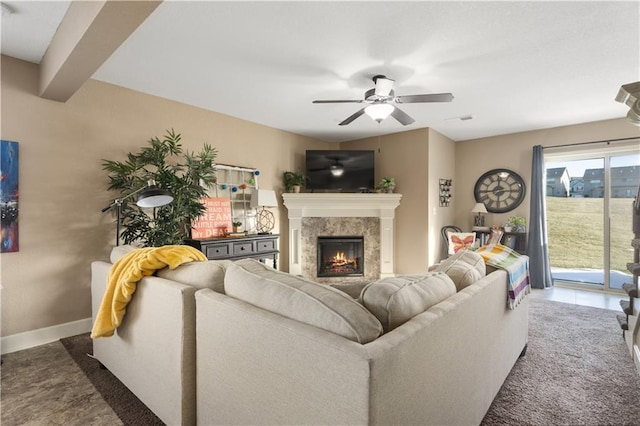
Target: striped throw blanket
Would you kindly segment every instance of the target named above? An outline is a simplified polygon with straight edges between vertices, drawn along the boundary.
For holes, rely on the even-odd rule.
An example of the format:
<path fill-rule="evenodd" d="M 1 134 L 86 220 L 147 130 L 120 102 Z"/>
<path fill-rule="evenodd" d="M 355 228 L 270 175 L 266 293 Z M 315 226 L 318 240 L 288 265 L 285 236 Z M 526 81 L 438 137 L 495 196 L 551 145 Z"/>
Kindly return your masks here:
<path fill-rule="evenodd" d="M 529 262 L 527 256 L 521 255 L 510 248 L 499 244 L 480 247 L 476 252 L 484 258 L 485 264 L 507 271 L 508 277 L 508 291 L 507 304 L 510 309 L 514 309 L 525 296 L 530 293 Z"/>

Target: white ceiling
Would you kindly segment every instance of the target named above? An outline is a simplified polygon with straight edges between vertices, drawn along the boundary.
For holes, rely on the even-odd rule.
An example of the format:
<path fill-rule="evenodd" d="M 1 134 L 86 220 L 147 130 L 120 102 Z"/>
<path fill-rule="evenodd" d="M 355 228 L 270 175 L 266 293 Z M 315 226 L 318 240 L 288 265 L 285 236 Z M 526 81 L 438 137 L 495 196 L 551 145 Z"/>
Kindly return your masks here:
<path fill-rule="evenodd" d="M 95 79 L 325 141 L 343 141 L 419 128 L 430 127 L 454 140 L 460 140 L 623 117 L 629 109 L 614 100 L 620 85 L 640 80 L 640 2 L 567 2 L 253 2 L 165 1 L 94 75 Z M 5 1 L 16 13 L 2 17 L 2 54 L 39 63 L 70 2 Z M 405 127 L 390 117 L 379 125 L 364 114 L 347 127 L 337 124 L 362 107 L 358 104 L 312 104 L 313 99 L 362 99 L 365 91 L 374 86 L 371 77 L 379 73 L 396 80 L 396 95 L 450 92 L 456 97 L 452 103 L 406 104 L 399 106 L 417 121 Z M 473 120 L 458 119 L 472 114 Z"/>

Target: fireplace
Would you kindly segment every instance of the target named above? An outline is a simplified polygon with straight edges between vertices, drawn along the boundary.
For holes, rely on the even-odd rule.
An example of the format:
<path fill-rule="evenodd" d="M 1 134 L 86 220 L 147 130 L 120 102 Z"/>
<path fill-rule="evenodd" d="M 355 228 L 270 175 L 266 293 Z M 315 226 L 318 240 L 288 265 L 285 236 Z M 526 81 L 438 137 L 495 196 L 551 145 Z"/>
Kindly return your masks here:
<path fill-rule="evenodd" d="M 342 235 L 362 235 L 366 241 L 365 254 L 364 279 L 372 281 L 382 278 L 395 276 L 394 257 L 394 225 L 395 209 L 399 206 L 402 195 L 395 193 L 390 194 L 382 193 L 285 193 L 281 196 L 288 211 L 289 226 L 288 227 L 289 273 L 320 282 L 330 283 L 343 278 L 317 277 L 317 236 Z M 357 281 L 359 276 L 352 279 Z"/>
<path fill-rule="evenodd" d="M 326 237 L 318 236 L 317 245 L 317 277 L 335 277 L 364 276 L 364 238 L 361 236 L 354 237 L 350 236 L 330 236 Z"/>

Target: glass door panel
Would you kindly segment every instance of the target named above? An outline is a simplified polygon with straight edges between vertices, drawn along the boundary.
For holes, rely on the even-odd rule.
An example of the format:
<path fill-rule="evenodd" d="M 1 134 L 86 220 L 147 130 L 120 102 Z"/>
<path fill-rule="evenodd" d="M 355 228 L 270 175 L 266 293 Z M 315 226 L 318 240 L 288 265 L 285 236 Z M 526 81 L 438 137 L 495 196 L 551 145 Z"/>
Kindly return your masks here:
<path fill-rule="evenodd" d="M 604 205 L 605 181 L 604 158 L 589 158 L 577 160 L 547 161 L 546 166 L 547 185 L 546 192 L 548 239 L 550 263 L 554 282 L 564 282 L 605 287 L 605 248 L 603 244 L 604 228 Z"/>
<path fill-rule="evenodd" d="M 616 155 L 609 158 L 611 182 L 609 206 L 610 218 L 609 244 L 610 250 L 609 286 L 613 289 L 621 290 L 623 283 L 632 281 L 632 277 L 627 269 L 626 264 L 633 261 L 633 249 L 630 244 L 634 237 L 632 229 L 632 205 L 640 184 L 640 154 L 636 153 L 622 155 Z"/>

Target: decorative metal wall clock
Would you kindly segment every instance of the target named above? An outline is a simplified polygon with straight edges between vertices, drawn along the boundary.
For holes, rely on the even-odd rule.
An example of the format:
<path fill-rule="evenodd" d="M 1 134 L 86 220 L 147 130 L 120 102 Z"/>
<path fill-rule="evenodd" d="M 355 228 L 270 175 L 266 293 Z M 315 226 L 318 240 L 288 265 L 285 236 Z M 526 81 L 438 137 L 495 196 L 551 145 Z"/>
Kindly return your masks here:
<path fill-rule="evenodd" d="M 506 169 L 493 169 L 483 174 L 477 181 L 474 188 L 474 194 L 476 202 L 480 202 L 484 204 L 488 212 L 497 213 L 504 213 L 513 210 L 521 204 L 524 199 L 526 191 L 525 183 L 521 176 L 513 171 Z"/>

